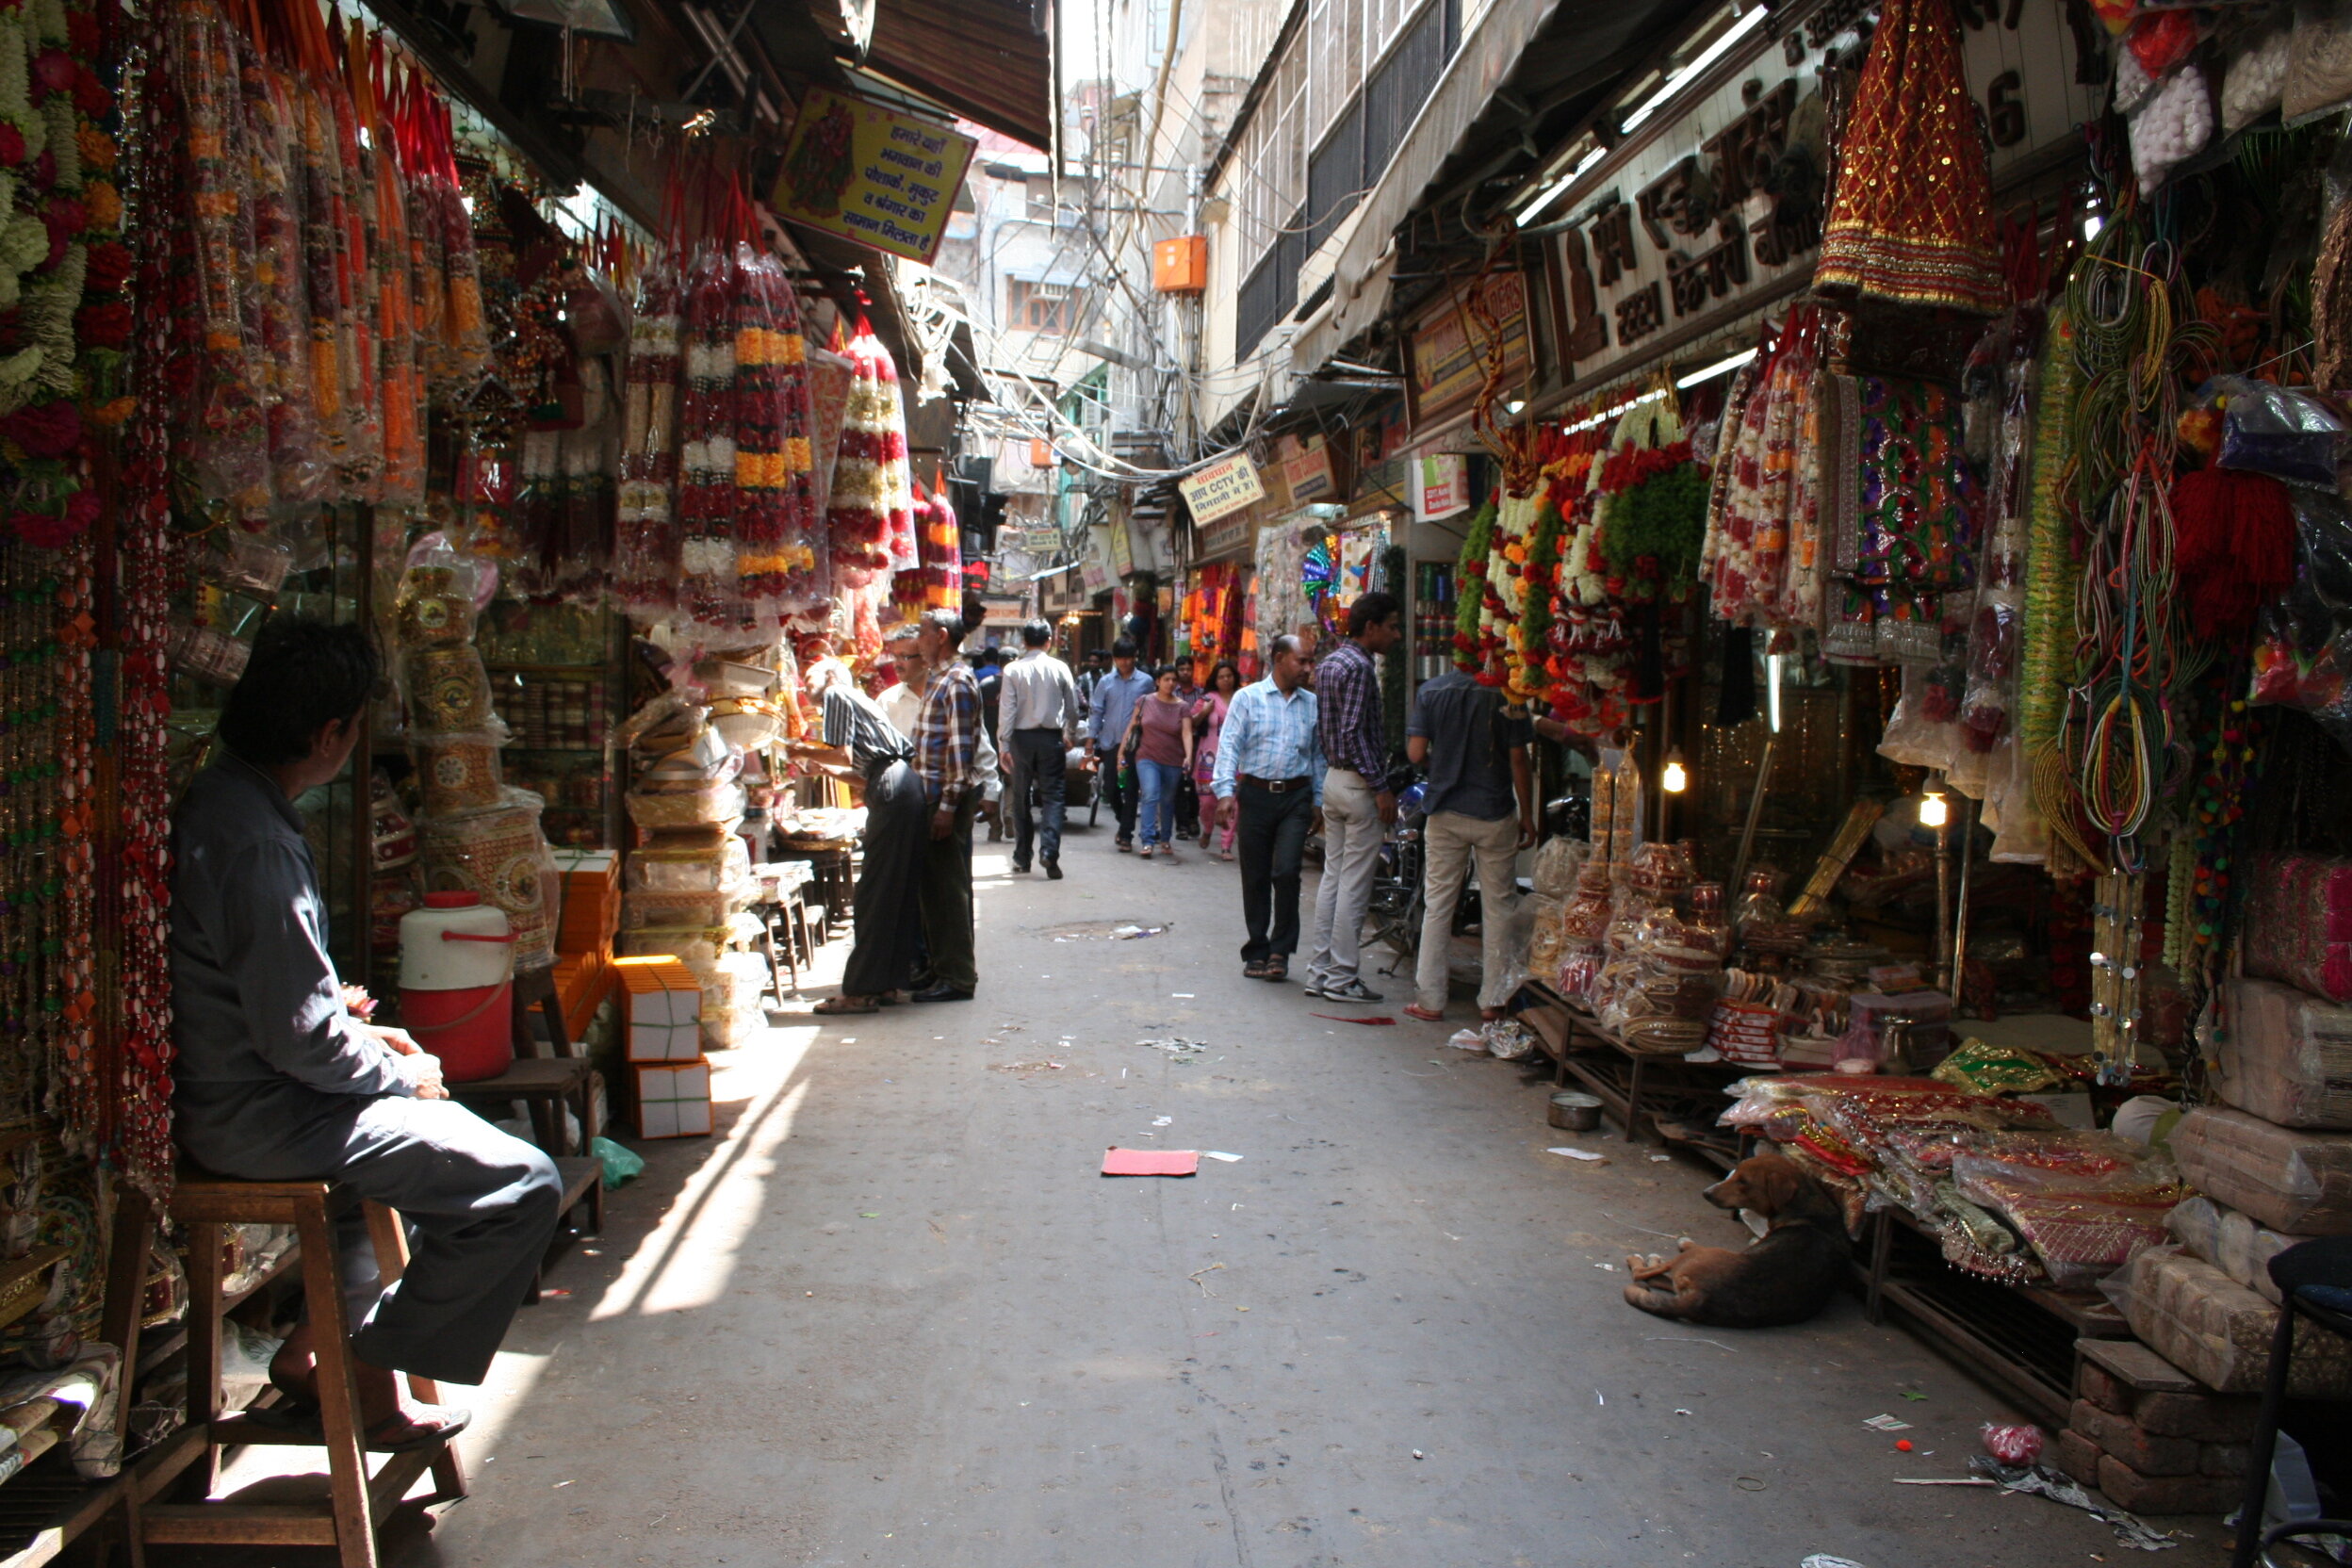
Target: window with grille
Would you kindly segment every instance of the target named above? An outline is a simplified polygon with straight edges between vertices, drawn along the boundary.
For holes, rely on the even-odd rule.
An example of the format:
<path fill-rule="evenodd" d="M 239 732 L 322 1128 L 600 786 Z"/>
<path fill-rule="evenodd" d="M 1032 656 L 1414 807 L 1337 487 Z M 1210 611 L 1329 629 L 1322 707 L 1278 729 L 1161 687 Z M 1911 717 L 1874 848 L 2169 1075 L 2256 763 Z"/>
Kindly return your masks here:
<path fill-rule="evenodd" d="M 1014 278 L 1007 280 L 1006 322 L 1011 329 L 1051 335 L 1063 335 L 1072 330 L 1076 319 L 1077 293 L 1071 286 Z"/>

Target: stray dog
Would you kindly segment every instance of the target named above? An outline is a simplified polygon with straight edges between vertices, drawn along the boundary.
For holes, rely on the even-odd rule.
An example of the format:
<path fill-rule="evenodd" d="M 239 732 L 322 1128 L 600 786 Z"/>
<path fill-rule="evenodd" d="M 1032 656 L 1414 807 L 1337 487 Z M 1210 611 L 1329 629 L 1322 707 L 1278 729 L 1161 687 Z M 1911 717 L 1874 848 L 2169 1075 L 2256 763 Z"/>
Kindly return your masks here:
<path fill-rule="evenodd" d="M 1763 1154 L 1748 1159 L 1701 1195 L 1722 1209 L 1753 1211 L 1770 1221 L 1767 1233 L 1741 1251 L 1695 1245 L 1686 1238 L 1675 1255 L 1629 1256 L 1625 1262 L 1634 1278 L 1623 1293 L 1627 1303 L 1654 1315 L 1708 1326 L 1753 1329 L 1807 1321 L 1824 1308 L 1851 1263 L 1851 1250 L 1838 1206 L 1819 1182 L 1780 1154 Z"/>

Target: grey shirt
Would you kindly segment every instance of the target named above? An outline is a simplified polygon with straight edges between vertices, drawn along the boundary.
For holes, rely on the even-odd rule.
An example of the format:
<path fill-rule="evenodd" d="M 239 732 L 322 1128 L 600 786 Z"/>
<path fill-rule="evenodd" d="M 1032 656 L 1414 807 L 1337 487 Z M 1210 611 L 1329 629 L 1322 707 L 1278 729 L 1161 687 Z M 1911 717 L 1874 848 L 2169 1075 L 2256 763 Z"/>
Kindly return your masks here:
<path fill-rule="evenodd" d="M 1062 730 L 1065 745 L 1076 743 L 1081 706 L 1074 678 L 1066 663 L 1042 649 L 1032 649 L 1012 662 L 1003 673 L 1000 696 L 1001 711 L 1000 733 L 1025 729 L 1056 728 Z"/>
<path fill-rule="evenodd" d="M 1512 752 L 1531 743 L 1534 731 L 1528 720 L 1507 715 L 1499 693 L 1481 685 L 1461 670 L 1451 670 L 1425 683 L 1415 694 L 1406 731 L 1428 741 L 1426 811 L 1432 816 L 1442 810 L 1490 822 L 1516 814 L 1517 807 L 1511 759 Z"/>
<path fill-rule="evenodd" d="M 201 1158 L 204 1145 L 242 1120 L 239 1112 L 258 1093 L 291 1082 L 326 1096 L 413 1095 L 396 1053 L 368 1033 L 347 1008 L 327 946 L 326 914 L 302 818 L 272 778 L 225 752 L 192 782 L 174 817 L 170 948 L 172 979 L 175 1103 L 183 1138 Z"/>

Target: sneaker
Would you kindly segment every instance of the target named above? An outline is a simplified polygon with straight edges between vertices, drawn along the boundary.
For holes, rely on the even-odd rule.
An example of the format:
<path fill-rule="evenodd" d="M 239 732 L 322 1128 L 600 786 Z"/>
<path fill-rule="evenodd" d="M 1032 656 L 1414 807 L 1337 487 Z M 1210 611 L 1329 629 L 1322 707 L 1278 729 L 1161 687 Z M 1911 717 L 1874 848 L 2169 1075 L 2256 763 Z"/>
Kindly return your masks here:
<path fill-rule="evenodd" d="M 1302 993 L 1308 999 L 1318 1000 L 1322 999 L 1324 994 L 1320 982 L 1310 978 L 1303 988 Z"/>
<path fill-rule="evenodd" d="M 1352 978 L 1340 985 L 1326 984 L 1317 990 L 1310 990 L 1309 995 L 1318 995 L 1326 1001 L 1365 1004 L 1377 1004 L 1383 1000 L 1380 994 L 1370 989 L 1358 978 Z"/>

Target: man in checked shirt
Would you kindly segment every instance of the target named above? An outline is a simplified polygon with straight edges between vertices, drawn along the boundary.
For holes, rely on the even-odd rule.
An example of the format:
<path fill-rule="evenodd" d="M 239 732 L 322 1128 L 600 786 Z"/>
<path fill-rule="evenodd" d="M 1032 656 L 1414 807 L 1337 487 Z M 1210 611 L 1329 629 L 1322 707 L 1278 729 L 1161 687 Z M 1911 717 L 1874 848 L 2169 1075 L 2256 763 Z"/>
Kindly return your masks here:
<path fill-rule="evenodd" d="M 1358 976 L 1361 933 L 1387 825 L 1395 821 L 1397 803 L 1387 786 L 1387 743 L 1377 658 L 1393 648 L 1401 636 L 1401 609 L 1393 595 L 1376 591 L 1360 596 L 1348 609 L 1348 639 L 1319 662 L 1315 674 L 1321 747 L 1329 763 L 1322 794 L 1324 869 L 1317 893 L 1315 941 L 1304 994 L 1311 998 L 1348 1003 L 1377 1003 L 1382 999 Z"/>
<path fill-rule="evenodd" d="M 975 676 L 956 651 L 963 634 L 962 621 L 955 611 L 937 609 L 924 612 L 917 643 L 930 677 L 914 733 L 914 768 L 932 807 L 929 832 L 918 875 L 918 898 L 931 966 L 928 980 L 911 994 L 917 1003 L 972 1000 L 977 982 L 972 917 L 972 824 L 982 800 L 984 730 L 981 694 Z"/>

